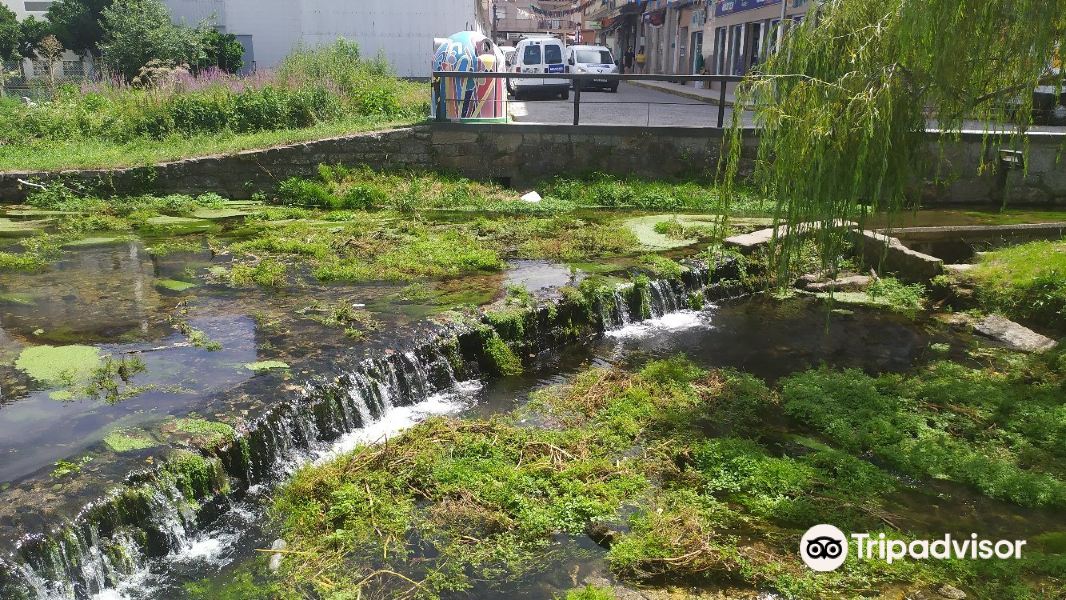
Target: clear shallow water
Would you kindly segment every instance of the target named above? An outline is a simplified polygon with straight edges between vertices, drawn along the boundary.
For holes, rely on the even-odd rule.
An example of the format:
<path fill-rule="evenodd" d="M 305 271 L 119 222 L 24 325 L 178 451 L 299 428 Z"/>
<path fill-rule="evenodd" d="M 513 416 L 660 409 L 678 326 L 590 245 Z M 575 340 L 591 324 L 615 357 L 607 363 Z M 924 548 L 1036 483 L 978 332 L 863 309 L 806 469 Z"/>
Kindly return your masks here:
<path fill-rule="evenodd" d="M 130 240 L 70 249 L 60 261 L 42 273 L 0 273 L 0 542 L 7 544 L 26 531 L 41 531 L 78 513 L 82 506 L 175 442 L 160 427 L 171 419 L 191 415 L 238 425 L 291 394 L 316 373 L 337 373 L 367 356 L 378 356 L 388 348 L 403 347 L 433 328 L 432 317 L 457 304 L 485 304 L 502 295 L 507 284 L 521 284 L 534 291 L 579 280 L 570 268 L 542 261 L 517 261 L 501 272 L 459 280 L 422 281 L 415 284 L 376 283 L 325 286 L 303 275 L 281 289 L 233 288 L 215 281 L 210 270 L 228 265 L 230 258 L 205 251 L 153 256 L 147 249 L 154 241 Z M 14 365 L 25 348 L 73 344 L 92 346 L 104 357 L 141 359 L 146 367 L 121 388 L 139 391 L 116 402 L 80 394 L 67 402 L 56 398 L 57 386 L 38 383 Z M 340 303 L 366 307 L 376 323 L 359 341 L 346 336 L 342 327 L 329 327 L 315 320 Z M 125 452 L 113 452 L 102 442 L 110 432 L 134 428 L 146 431 L 160 446 Z M 198 331 L 221 348 L 213 351 L 194 345 L 179 325 Z M 52 477 L 57 461 L 86 461 L 78 474 Z M 291 368 L 264 373 L 252 371 L 244 365 L 267 360 L 284 362 Z M 181 292 L 166 287 L 173 280 L 196 285 Z"/>

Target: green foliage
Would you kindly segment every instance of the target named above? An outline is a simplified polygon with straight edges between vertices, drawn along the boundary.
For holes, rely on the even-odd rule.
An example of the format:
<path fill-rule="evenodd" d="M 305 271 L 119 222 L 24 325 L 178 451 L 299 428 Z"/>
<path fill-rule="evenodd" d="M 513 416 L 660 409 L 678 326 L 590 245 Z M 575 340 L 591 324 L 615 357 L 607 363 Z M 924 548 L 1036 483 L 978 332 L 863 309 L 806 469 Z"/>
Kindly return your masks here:
<path fill-rule="evenodd" d="M 204 56 L 196 66 L 201 69 L 209 67 L 216 66 L 223 71 L 229 73 L 236 73 L 243 67 L 243 56 L 245 49 L 234 34 L 228 33 L 222 33 L 214 29 L 206 29 L 203 33 Z"/>
<path fill-rule="evenodd" d="M 290 365 L 282 361 L 269 360 L 248 363 L 243 366 L 250 371 L 259 372 L 264 372 L 277 369 L 287 369 Z"/>
<path fill-rule="evenodd" d="M 853 454 L 870 453 L 909 475 L 951 480 L 977 488 L 985 495 L 1027 506 L 1066 507 L 1066 471 L 1054 466 L 1065 455 L 1052 441 L 1066 430 L 1062 375 L 1044 372 L 1031 384 L 1022 373 L 1007 375 L 992 369 L 971 369 L 949 362 L 937 362 L 912 379 L 889 376 L 874 378 L 857 371 L 814 371 L 790 377 L 781 384 L 785 413 L 824 436 L 831 445 Z"/>
<path fill-rule="evenodd" d="M 155 60 L 173 65 L 196 64 L 204 49 L 201 31 L 173 23 L 169 11 L 160 0 L 114 0 L 112 4 L 102 10 L 100 22 L 103 35 L 101 47 L 103 60 L 113 71 L 131 81 L 149 61 Z"/>
<path fill-rule="evenodd" d="M 588 585 L 588 586 L 568 591 L 562 600 L 615 600 L 616 596 L 610 588 L 599 587 Z"/>
<path fill-rule="evenodd" d="M 234 265 L 229 272 L 230 283 L 235 286 L 248 286 L 254 284 L 265 287 L 280 287 L 286 284 L 287 265 L 279 260 L 266 258 L 253 265 L 245 264 Z"/>
<path fill-rule="evenodd" d="M 136 386 L 131 383 L 133 378 L 146 370 L 146 365 L 143 360 L 135 356 L 116 359 L 108 355 L 100 365 L 91 371 L 87 383 L 82 390 L 71 390 L 75 398 L 82 395 L 95 399 L 100 399 L 109 404 L 113 405 L 138 395 L 149 388 Z"/>
<path fill-rule="evenodd" d="M 15 13 L 5 6 L 0 6 L 0 61 L 10 61 L 15 59 L 20 56 L 18 51 L 21 38 L 21 28 L 17 20 Z M 6 74 L 0 73 L 0 83 L 6 78 Z M 0 71 L 5 70 L 1 66 Z"/>
<path fill-rule="evenodd" d="M 720 190 L 708 179 L 694 178 L 675 182 L 616 177 L 608 174 L 596 173 L 587 178 L 558 177 L 547 184 L 541 195 L 547 198 L 556 199 L 578 206 L 591 207 L 633 208 L 653 210 L 686 210 L 721 213 L 728 208 L 736 214 L 766 214 L 771 207 L 766 201 L 739 190 L 729 203 Z"/>
<path fill-rule="evenodd" d="M 194 415 L 186 417 L 175 419 L 164 424 L 161 429 L 164 433 L 181 435 L 186 438 L 192 446 L 211 449 L 235 439 L 236 433 L 232 426 L 222 422 L 210 421 Z"/>
<path fill-rule="evenodd" d="M 378 329 L 380 322 L 367 310 L 354 307 L 351 301 L 340 301 L 330 307 L 323 307 L 317 302 L 297 312 L 328 327 L 341 327 L 347 336 L 355 339 L 362 338 L 367 333 Z"/>
<path fill-rule="evenodd" d="M 54 33 L 65 47 L 77 52 L 87 50 L 97 53 L 99 44 L 104 40 L 104 33 L 101 24 L 104 10 L 112 5 L 114 0 L 59 0 L 50 4 L 47 13 L 47 19 Z"/>
<path fill-rule="evenodd" d="M 113 451 L 120 453 L 136 451 L 154 447 L 159 445 L 159 442 L 152 437 L 148 432 L 138 428 L 115 429 L 106 435 L 103 441 L 106 446 Z"/>
<path fill-rule="evenodd" d="M 1048 327 L 1059 332 L 1066 332 L 1066 241 L 1038 241 L 994 251 L 981 257 L 975 268 L 965 274 L 965 279 L 975 282 L 978 302 L 988 310 L 1001 312 L 1009 317 L 1016 318 L 1037 326 Z"/>
<path fill-rule="evenodd" d="M 247 138 L 246 148 L 287 141 L 287 135 L 264 136 L 259 133 L 309 130 L 308 136 L 295 135 L 296 140 L 422 118 L 425 100 L 422 86 L 400 81 L 375 62 L 343 62 L 333 59 L 333 47 L 299 52 L 277 72 L 248 81 L 232 75 L 203 72 L 196 81 L 181 83 L 194 76 L 169 68 L 182 63 L 233 62 L 239 44 L 225 36 L 208 42 L 222 46 L 204 53 L 202 35 L 216 35 L 172 24 L 159 0 L 124 0 L 104 10 L 109 29 L 115 29 L 104 46 L 104 57 L 129 79 L 139 74 L 149 61 L 153 62 L 134 86 L 102 82 L 85 91 L 72 86 L 60 88 L 52 100 L 29 106 L 14 102 L 0 104 L 0 141 L 13 161 L 17 150 L 36 153 L 73 146 L 83 146 L 114 153 L 118 144 L 124 148 L 120 155 L 150 153 L 149 163 L 163 160 L 169 148 L 215 147 L 241 144 L 239 138 Z M 379 98 L 372 107 L 365 106 L 367 93 Z M 168 25 L 157 30 L 152 19 L 164 19 Z M 190 136 L 204 138 L 188 146 Z M 311 75 L 327 71 L 327 77 Z M 195 152 L 183 148 L 178 154 Z"/>
<path fill-rule="evenodd" d="M 375 209 L 390 208 L 398 210 L 438 209 L 542 214 L 571 211 L 577 208 L 603 206 L 605 194 L 613 198 L 608 205 L 652 209 L 689 209 L 703 211 L 719 211 L 726 207 L 713 183 L 706 181 L 658 181 L 619 178 L 598 173 L 589 178 L 556 178 L 542 184 L 544 200 L 539 203 L 521 202 L 515 192 L 493 183 L 483 183 L 452 175 L 420 171 L 378 172 L 365 167 L 355 168 L 322 165 L 319 169 L 319 177 L 311 180 L 294 178 L 283 183 L 278 195 L 283 202 L 303 206 L 352 209 Z M 742 194 L 731 207 L 735 214 L 767 214 L 771 207 L 766 201 Z M 683 228 L 687 234 L 705 233 L 710 227 L 687 222 Z"/>
<path fill-rule="evenodd" d="M 0 252 L 0 272 L 7 271 L 26 271 L 30 272 L 43 270 L 51 263 L 58 259 L 61 253 L 60 249 L 62 241 L 60 236 L 41 234 L 19 241 L 20 252 L 10 252 L 4 251 Z"/>
<path fill-rule="evenodd" d="M 281 492 L 272 511 L 298 560 L 283 562 L 279 591 L 327 597 L 342 591 L 368 597 L 417 595 L 430 598 L 467 589 L 473 577 L 507 584 L 536 575 L 554 535 L 580 532 L 588 523 L 623 519 L 628 527 L 612 536 L 607 557 L 612 573 L 625 580 L 650 584 L 681 581 L 696 588 L 730 582 L 791 598 L 827 598 L 862 590 L 862 595 L 916 592 L 933 582 L 989 591 L 998 598 L 1035 598 L 1062 585 L 1066 562 L 1035 547 L 1023 561 L 904 561 L 893 564 L 851 560 L 833 574 L 817 574 L 802 566 L 794 543 L 811 523 L 833 522 L 846 530 L 880 532 L 889 518 L 901 524 L 886 532 L 892 538 L 919 539 L 943 533 L 926 531 L 926 517 L 894 514 L 907 483 L 877 465 L 896 464 L 876 451 L 825 436 L 826 442 L 782 430 L 784 423 L 766 424 L 779 411 L 777 396 L 759 379 L 731 371 L 704 371 L 682 357 L 648 363 L 639 373 L 595 369 L 578 374 L 570 383 L 536 392 L 527 407 L 514 414 L 490 419 L 432 419 L 381 445 L 362 447 L 331 462 L 301 470 Z M 964 428 L 937 415 L 950 412 L 957 420 L 996 412 L 989 407 L 999 378 L 1013 382 L 1019 394 L 1039 390 L 1036 406 L 1015 405 L 1030 418 L 1041 419 L 1052 401 L 1061 404 L 1062 374 L 1053 370 L 1062 357 L 1027 358 L 1012 376 L 943 363 L 913 377 L 887 376 L 879 381 L 854 372 L 811 371 L 783 382 L 785 405 L 796 411 L 796 386 L 833 380 L 833 385 L 808 394 L 829 405 L 842 431 L 864 429 L 846 416 L 853 406 L 869 404 L 869 391 L 912 389 L 930 409 L 913 420 L 935 424 L 949 443 L 967 444 L 985 424 Z M 572 589 L 567 598 L 612 597 L 607 589 Z M 1061 471 L 1062 457 L 1033 457 L 1034 463 Z M 977 407 L 966 391 L 982 380 L 978 393 Z M 950 506 L 955 500 L 943 492 L 937 502 Z M 1055 537 L 1036 546 L 1054 548 Z"/>
<path fill-rule="evenodd" d="M 917 284 L 903 284 L 894 278 L 886 277 L 875 280 L 867 289 L 867 293 L 872 299 L 885 301 L 896 310 L 903 312 L 913 313 L 923 308 L 926 302 L 924 286 Z"/>
<path fill-rule="evenodd" d="M 524 371 L 521 360 L 499 334 L 493 328 L 482 333 L 482 347 L 487 366 L 492 373 L 504 376 L 518 375 Z"/>
<path fill-rule="evenodd" d="M 828 258 L 840 244 L 835 220 L 857 220 L 868 212 L 899 211 L 921 195 L 908 193 L 917 173 L 928 173 L 933 153 L 926 152 L 928 117 L 934 118 L 944 141 L 953 140 L 970 119 L 989 124 L 1014 123 L 1023 132 L 1032 120 L 1032 92 L 1044 79 L 1056 86 L 1062 79 L 1050 72 L 1066 36 L 1064 0 L 886 0 L 839 0 L 819 3 L 818 15 L 788 29 L 783 50 L 769 56 L 737 90 L 737 105 L 752 106 L 759 144 L 754 176 L 756 188 L 777 200 L 777 216 L 786 223 L 814 222 L 828 226 L 815 233 Z M 738 111 L 728 139 L 727 189 L 738 182 L 744 135 L 751 131 Z M 1020 148 L 1024 145 L 1017 133 L 989 136 L 988 144 Z M 780 259 L 789 264 L 797 240 L 786 238 Z"/>
<path fill-rule="evenodd" d="M 646 254 L 638 258 L 640 264 L 648 273 L 657 278 L 680 278 L 685 269 L 682 265 L 667 257 L 656 254 Z"/>
<path fill-rule="evenodd" d="M 19 51 L 22 57 L 32 59 L 36 57 L 36 51 L 45 37 L 51 34 L 52 27 L 50 23 L 44 20 L 40 20 L 33 16 L 29 16 L 20 23 L 21 34 L 20 38 Z"/>

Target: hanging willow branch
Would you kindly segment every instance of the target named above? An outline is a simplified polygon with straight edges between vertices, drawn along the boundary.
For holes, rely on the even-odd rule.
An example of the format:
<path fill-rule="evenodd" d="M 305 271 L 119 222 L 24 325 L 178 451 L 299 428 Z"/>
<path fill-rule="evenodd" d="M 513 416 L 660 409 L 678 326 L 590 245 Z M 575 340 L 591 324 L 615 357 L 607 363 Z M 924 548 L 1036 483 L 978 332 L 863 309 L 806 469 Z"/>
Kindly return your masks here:
<path fill-rule="evenodd" d="M 735 106 L 752 106 L 759 142 L 752 182 L 762 192 L 777 200 L 777 218 L 784 223 L 816 222 L 822 225 L 817 234 L 827 267 L 840 250 L 839 220 L 860 221 L 873 211 L 893 214 L 916 205 L 918 183 L 934 170 L 927 127 L 938 129 L 941 142 L 957 139 L 964 126 L 980 123 L 986 129 L 985 144 L 1022 145 L 1033 116 L 1032 90 L 1043 83 L 1059 84 L 1056 49 L 1066 40 L 1066 0 L 829 0 L 812 9 L 804 23 L 789 30 L 782 50 L 771 57 L 738 87 Z M 727 137 L 723 172 L 727 198 L 740 177 L 740 158 L 745 136 L 754 132 L 742 128 L 742 111 L 735 111 L 732 128 Z M 779 272 L 787 275 L 798 240 L 781 240 Z"/>

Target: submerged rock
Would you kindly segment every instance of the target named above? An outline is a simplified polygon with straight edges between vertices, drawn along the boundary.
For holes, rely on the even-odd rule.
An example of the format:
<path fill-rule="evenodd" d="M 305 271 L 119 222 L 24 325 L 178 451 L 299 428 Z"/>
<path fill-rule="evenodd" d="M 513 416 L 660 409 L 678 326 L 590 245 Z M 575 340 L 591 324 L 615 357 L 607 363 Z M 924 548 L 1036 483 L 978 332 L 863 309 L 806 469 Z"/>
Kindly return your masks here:
<path fill-rule="evenodd" d="M 1040 352 L 1052 349 L 1057 345 L 1055 341 L 1024 326 L 998 315 L 990 315 L 974 324 L 974 331 L 1002 343 L 1011 349 L 1029 352 Z"/>
<path fill-rule="evenodd" d="M 964 600 L 967 596 L 967 594 L 961 590 L 949 584 L 943 584 L 937 589 L 937 593 L 942 597 L 952 600 Z"/>
<path fill-rule="evenodd" d="M 625 533 L 628 528 L 621 524 L 617 523 L 602 521 L 592 521 L 587 524 L 585 528 L 585 533 L 598 545 L 607 549 Z"/>

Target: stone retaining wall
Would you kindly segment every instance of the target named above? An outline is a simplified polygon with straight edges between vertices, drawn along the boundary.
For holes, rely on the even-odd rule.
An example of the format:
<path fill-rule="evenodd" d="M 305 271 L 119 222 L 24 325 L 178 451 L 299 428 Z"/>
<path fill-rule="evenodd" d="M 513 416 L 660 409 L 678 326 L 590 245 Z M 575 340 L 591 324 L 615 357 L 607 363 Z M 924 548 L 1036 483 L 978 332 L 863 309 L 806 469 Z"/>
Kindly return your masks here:
<path fill-rule="evenodd" d="M 258 190 L 270 191 L 290 176 L 313 176 L 318 164 L 367 165 L 375 169 L 425 168 L 450 170 L 472 178 L 497 180 L 520 188 L 545 177 L 603 172 L 616 175 L 667 178 L 715 172 L 721 155 L 723 131 L 718 129 L 506 124 L 427 124 L 373 133 L 365 133 L 225 155 L 187 159 L 148 167 L 44 173 L 0 173 L 0 203 L 22 202 L 29 188 L 18 180 L 44 182 L 60 178 L 78 181 L 103 193 L 201 193 L 211 191 L 233 198 L 246 198 Z M 974 204 L 1000 204 L 1008 197 L 1012 202 L 1030 204 L 1066 204 L 1066 166 L 1057 159 L 1066 136 L 1055 134 L 1030 134 L 1028 171 L 1002 169 L 977 175 L 982 162 L 999 163 L 1000 145 L 985 142 L 980 134 L 965 134 L 942 144 L 930 133 L 930 154 L 939 157 L 938 184 L 931 175 L 920 179 L 925 205 L 951 203 Z M 748 134 L 741 174 L 751 172 L 756 134 Z"/>

